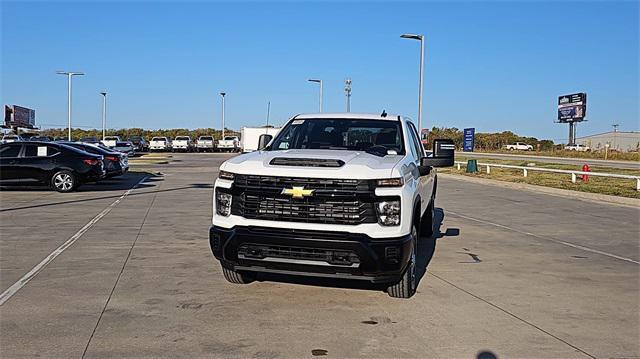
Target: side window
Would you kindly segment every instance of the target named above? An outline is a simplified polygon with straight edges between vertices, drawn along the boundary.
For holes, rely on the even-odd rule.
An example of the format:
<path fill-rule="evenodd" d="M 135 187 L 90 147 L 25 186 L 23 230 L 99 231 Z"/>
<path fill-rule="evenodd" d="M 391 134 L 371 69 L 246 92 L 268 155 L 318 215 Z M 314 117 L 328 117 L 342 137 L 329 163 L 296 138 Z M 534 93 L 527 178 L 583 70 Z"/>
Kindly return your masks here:
<path fill-rule="evenodd" d="M 58 149 L 52 146 L 40 145 L 33 145 L 25 145 L 24 157 L 44 157 L 51 156 L 59 152 Z"/>
<path fill-rule="evenodd" d="M 411 139 L 413 150 L 413 151 L 417 156 L 418 160 L 425 155 L 421 143 L 418 139 L 418 137 L 417 132 L 413 123 L 409 122 L 408 121 L 409 129 L 409 136 Z"/>
<path fill-rule="evenodd" d="M 18 155 L 20 151 L 22 145 L 20 144 L 14 144 L 12 145 L 8 145 L 1 148 L 0 149 L 0 158 L 7 158 L 18 157 Z"/>

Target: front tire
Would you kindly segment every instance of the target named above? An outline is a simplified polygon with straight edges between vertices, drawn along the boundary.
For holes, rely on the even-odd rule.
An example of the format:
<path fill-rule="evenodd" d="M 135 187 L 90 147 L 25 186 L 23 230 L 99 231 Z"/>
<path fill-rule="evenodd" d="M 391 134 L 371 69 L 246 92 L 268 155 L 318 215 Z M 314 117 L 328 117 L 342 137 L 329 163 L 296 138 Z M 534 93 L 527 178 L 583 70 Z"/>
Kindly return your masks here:
<path fill-rule="evenodd" d="M 63 170 L 57 172 L 52 176 L 50 181 L 52 188 L 58 192 L 65 193 L 73 191 L 78 185 L 78 184 L 74 175 L 71 171 Z"/>
<path fill-rule="evenodd" d="M 400 281 L 397 283 L 388 287 L 387 292 L 390 297 L 407 299 L 412 297 L 415 293 L 417 284 L 416 271 L 417 238 L 418 234 L 416 226 L 414 225 L 411 233 L 412 237 L 412 251 L 410 257 L 410 261 Z"/>
<path fill-rule="evenodd" d="M 253 282 L 255 279 L 255 275 L 243 272 L 239 272 L 223 267 L 222 267 L 224 278 L 229 282 L 235 284 L 247 284 Z"/>

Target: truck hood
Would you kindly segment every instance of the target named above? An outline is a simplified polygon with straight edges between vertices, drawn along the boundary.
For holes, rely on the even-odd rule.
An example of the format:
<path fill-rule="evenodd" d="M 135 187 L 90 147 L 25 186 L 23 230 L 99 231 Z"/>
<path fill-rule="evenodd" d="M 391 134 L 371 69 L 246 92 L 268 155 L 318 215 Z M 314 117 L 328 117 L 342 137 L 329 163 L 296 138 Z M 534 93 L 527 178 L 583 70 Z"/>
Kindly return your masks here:
<path fill-rule="evenodd" d="M 405 155 L 389 155 L 382 157 L 359 151 L 333 150 L 286 150 L 282 151 L 257 151 L 233 157 L 222 164 L 220 169 L 234 173 L 252 175 L 323 178 L 373 179 L 393 177 L 393 169 Z M 292 164 L 301 159 L 318 160 L 331 160 L 335 163 L 345 163 L 338 167 L 318 167 Z M 282 163 L 282 159 L 291 160 L 292 165 L 270 164 L 277 157 Z M 395 178 L 400 175 L 396 173 Z"/>

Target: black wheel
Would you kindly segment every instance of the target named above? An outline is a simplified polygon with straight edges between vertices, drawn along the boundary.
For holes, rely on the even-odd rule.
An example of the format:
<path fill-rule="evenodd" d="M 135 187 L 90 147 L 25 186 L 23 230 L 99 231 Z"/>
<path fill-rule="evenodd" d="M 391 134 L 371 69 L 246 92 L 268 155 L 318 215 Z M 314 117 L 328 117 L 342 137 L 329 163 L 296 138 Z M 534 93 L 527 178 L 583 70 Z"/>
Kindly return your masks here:
<path fill-rule="evenodd" d="M 409 263 L 401 279 L 398 283 L 392 285 L 387 288 L 387 292 L 390 297 L 407 299 L 412 297 L 415 294 L 417 281 L 416 274 L 416 264 L 417 242 L 418 233 L 416 226 L 413 226 L 412 233 L 412 250 Z"/>
<path fill-rule="evenodd" d="M 420 233 L 421 237 L 427 237 L 429 238 L 433 236 L 434 231 L 435 203 L 435 198 L 432 198 L 426 210 L 421 219 L 420 228 Z"/>
<path fill-rule="evenodd" d="M 62 170 L 55 173 L 51 178 L 50 182 L 53 189 L 59 192 L 63 193 L 70 192 L 76 188 L 78 184 L 77 183 L 75 177 L 72 172 L 66 170 Z"/>
<path fill-rule="evenodd" d="M 223 267 L 222 268 L 224 277 L 228 282 L 236 284 L 247 284 L 253 282 L 255 278 L 255 275 L 243 272 L 239 272 Z"/>

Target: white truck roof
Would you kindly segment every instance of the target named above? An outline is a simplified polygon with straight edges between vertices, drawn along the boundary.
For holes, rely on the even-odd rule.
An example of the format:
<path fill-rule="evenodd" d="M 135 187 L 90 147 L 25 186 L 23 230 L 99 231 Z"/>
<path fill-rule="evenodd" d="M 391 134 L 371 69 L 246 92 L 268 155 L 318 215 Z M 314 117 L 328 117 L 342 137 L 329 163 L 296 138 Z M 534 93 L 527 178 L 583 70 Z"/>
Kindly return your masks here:
<path fill-rule="evenodd" d="M 300 114 L 292 118 L 295 119 L 358 119 L 381 120 L 398 120 L 398 115 L 392 114 L 388 114 L 384 117 L 380 114 L 354 113 L 326 113 L 314 113 Z"/>

